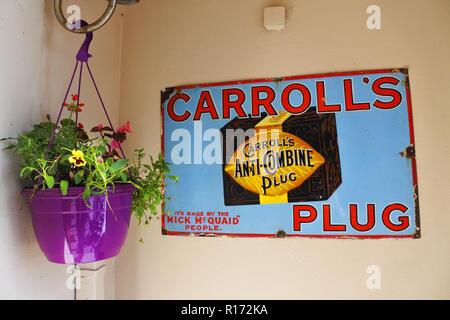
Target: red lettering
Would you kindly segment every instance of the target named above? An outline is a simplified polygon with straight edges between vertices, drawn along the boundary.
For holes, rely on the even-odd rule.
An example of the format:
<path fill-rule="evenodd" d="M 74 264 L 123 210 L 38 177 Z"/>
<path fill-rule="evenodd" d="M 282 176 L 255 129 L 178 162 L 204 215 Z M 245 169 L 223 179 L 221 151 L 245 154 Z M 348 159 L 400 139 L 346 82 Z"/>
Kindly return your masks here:
<path fill-rule="evenodd" d="M 355 103 L 353 99 L 352 84 L 352 80 L 350 79 L 345 79 L 344 82 L 344 90 L 346 109 L 348 111 L 365 110 L 369 110 L 370 108 L 370 104 L 368 103 Z"/>
<path fill-rule="evenodd" d="M 261 105 L 265 108 L 269 115 L 277 115 L 277 113 L 273 107 L 271 103 L 272 103 L 275 97 L 275 93 L 273 89 L 269 87 L 265 86 L 258 86 L 256 87 L 252 87 L 252 116 L 256 117 L 260 116 L 260 107 Z M 259 95 L 262 91 L 263 92 L 267 94 L 267 97 L 265 98 L 260 99 Z"/>
<path fill-rule="evenodd" d="M 373 106 L 383 109 L 389 109 L 393 108 L 397 106 L 401 103 L 402 99 L 401 93 L 394 89 L 385 88 L 381 88 L 381 84 L 382 85 L 386 83 L 397 85 L 399 81 L 397 78 L 389 77 L 381 77 L 374 81 L 373 86 L 372 84 L 372 89 L 374 93 L 382 96 L 388 96 L 392 97 L 392 100 L 388 102 L 383 102 L 378 99 L 374 101 Z"/>
<path fill-rule="evenodd" d="M 315 208 L 313 206 L 307 205 L 294 205 L 293 208 L 293 230 L 296 231 L 301 231 L 301 223 L 309 223 L 315 220 L 317 216 L 317 212 Z M 303 211 L 308 211 L 310 215 L 306 216 L 302 216 L 299 214 Z"/>
<path fill-rule="evenodd" d="M 202 114 L 204 113 L 208 113 L 210 114 L 212 119 L 219 119 L 219 117 L 215 106 L 210 93 L 209 91 L 202 91 L 200 95 L 198 103 L 194 117 L 194 120 L 200 120 Z M 205 101 L 207 106 L 205 108 Z"/>
<path fill-rule="evenodd" d="M 317 111 L 318 113 L 323 112 L 337 112 L 341 111 L 341 106 L 340 104 L 332 105 L 326 105 L 325 91 L 324 86 L 324 82 L 322 81 L 318 81 L 317 83 L 316 81 L 317 101 Z"/>
<path fill-rule="evenodd" d="M 310 106 L 311 96 L 309 91 L 307 87 L 301 84 L 297 83 L 294 83 L 289 85 L 283 90 L 281 100 L 283 106 L 285 110 L 293 114 L 298 114 L 303 112 Z M 302 93 L 303 99 L 301 105 L 300 105 L 296 107 L 292 106 L 289 100 L 290 93 L 294 90 L 298 90 Z"/>
<path fill-rule="evenodd" d="M 231 89 L 225 89 L 222 91 L 223 113 L 223 118 L 226 119 L 230 118 L 230 108 L 234 108 L 236 112 L 239 117 L 243 118 L 247 117 L 247 115 L 243 109 L 242 104 L 245 100 L 245 95 L 243 91 L 239 89 L 235 89 L 233 88 Z M 230 96 L 232 95 L 237 95 L 237 100 L 234 101 L 230 101 Z"/>
<path fill-rule="evenodd" d="M 393 224 L 390 219 L 390 215 L 394 210 L 398 210 L 404 213 L 409 209 L 405 206 L 401 204 L 397 203 L 394 203 L 389 205 L 383 210 L 382 217 L 383 223 L 384 223 L 386 227 L 393 231 L 401 231 L 406 229 L 409 225 L 409 217 L 405 216 L 397 217 L 400 222 L 399 224 Z"/>
<path fill-rule="evenodd" d="M 373 228 L 375 223 L 375 205 L 373 204 L 367 204 L 367 223 L 363 225 L 358 222 L 358 218 L 357 205 L 355 204 L 351 204 L 349 205 L 350 215 L 350 221 L 352 226 L 355 230 L 363 232 L 363 231 L 367 231 Z"/>
<path fill-rule="evenodd" d="M 176 93 L 169 101 L 167 107 L 168 115 L 175 121 L 180 122 L 185 120 L 188 119 L 191 114 L 187 109 L 183 115 L 177 115 L 174 110 L 174 106 L 176 101 L 179 99 L 181 99 L 187 102 L 191 99 L 190 98 L 189 96 L 183 93 Z"/>
<path fill-rule="evenodd" d="M 346 231 L 346 225 L 333 225 L 331 224 L 330 209 L 330 205 L 326 204 L 324 204 L 323 207 L 323 230 L 326 231 Z"/>

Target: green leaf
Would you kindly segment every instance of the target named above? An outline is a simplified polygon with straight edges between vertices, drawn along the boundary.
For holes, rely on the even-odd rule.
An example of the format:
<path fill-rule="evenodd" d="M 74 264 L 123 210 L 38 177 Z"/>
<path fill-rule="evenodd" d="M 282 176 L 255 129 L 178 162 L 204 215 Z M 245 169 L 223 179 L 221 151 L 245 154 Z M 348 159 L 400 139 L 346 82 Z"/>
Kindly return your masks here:
<path fill-rule="evenodd" d="M 80 184 L 82 182 L 84 174 L 84 170 L 80 170 L 75 174 L 74 179 L 76 184 Z"/>
<path fill-rule="evenodd" d="M 68 187 L 69 186 L 68 181 L 64 180 L 61 180 L 60 185 L 60 189 L 63 196 L 67 195 Z"/>
<path fill-rule="evenodd" d="M 90 186 L 86 186 L 86 188 L 84 190 L 83 195 L 83 199 L 87 207 L 88 206 L 90 208 L 88 201 L 90 197 L 91 193 L 91 191 L 89 187 Z"/>
<path fill-rule="evenodd" d="M 178 177 L 177 176 L 167 175 L 166 176 L 167 178 L 177 181 L 178 179 Z"/>
<path fill-rule="evenodd" d="M 133 182 L 130 183 L 135 187 L 140 190 L 143 190 L 141 186 Z"/>
<path fill-rule="evenodd" d="M 28 167 L 24 167 L 21 171 L 19 175 L 20 178 L 24 179 L 30 175 L 31 171 L 32 170 Z"/>
<path fill-rule="evenodd" d="M 58 167 L 56 164 L 54 165 L 48 169 L 47 173 L 50 175 L 56 175 Z"/>
<path fill-rule="evenodd" d="M 64 163 L 69 160 L 69 158 L 73 155 L 69 154 L 65 154 L 65 155 L 61 157 L 60 162 L 63 163 Z"/>
<path fill-rule="evenodd" d="M 52 176 L 45 176 L 45 180 L 47 185 L 49 188 L 53 188 L 54 184 L 54 177 Z"/>
<path fill-rule="evenodd" d="M 88 198 L 90 196 L 91 192 L 89 187 L 86 187 L 83 193 L 83 195 L 87 197 Z"/>
<path fill-rule="evenodd" d="M 65 118 L 67 119 L 62 119 L 60 122 L 62 126 L 64 126 L 75 125 L 75 121 L 74 121 L 71 119 Z"/>
<path fill-rule="evenodd" d="M 103 145 L 100 145 L 98 148 L 99 154 L 101 155 L 105 153 L 106 149 L 107 148 Z"/>
<path fill-rule="evenodd" d="M 112 164 L 111 169 L 113 172 L 117 172 L 118 171 L 129 162 L 129 159 L 120 159 Z"/>

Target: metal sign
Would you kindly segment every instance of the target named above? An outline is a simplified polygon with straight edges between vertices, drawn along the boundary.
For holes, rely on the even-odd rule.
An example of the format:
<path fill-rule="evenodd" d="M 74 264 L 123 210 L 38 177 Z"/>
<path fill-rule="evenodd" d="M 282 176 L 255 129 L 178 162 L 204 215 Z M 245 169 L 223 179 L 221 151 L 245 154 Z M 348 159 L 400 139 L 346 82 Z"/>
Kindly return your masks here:
<path fill-rule="evenodd" d="M 179 177 L 179 183 L 166 185 L 165 191 L 170 200 L 165 203 L 167 213 L 162 220 L 162 233 L 170 235 L 302 237 L 381 238 L 420 238 L 414 141 L 411 105 L 407 69 L 386 69 L 380 70 L 349 72 L 173 87 L 162 92 L 162 144 L 166 160 L 171 163 L 171 174 Z"/>

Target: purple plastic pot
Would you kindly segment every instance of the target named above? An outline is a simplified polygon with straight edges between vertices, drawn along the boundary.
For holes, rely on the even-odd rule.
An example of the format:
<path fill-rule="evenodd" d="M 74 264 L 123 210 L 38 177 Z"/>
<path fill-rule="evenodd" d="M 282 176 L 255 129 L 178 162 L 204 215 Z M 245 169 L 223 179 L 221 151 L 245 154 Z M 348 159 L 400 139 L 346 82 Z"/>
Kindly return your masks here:
<path fill-rule="evenodd" d="M 86 263 L 107 259 L 115 256 L 119 253 L 127 234 L 129 225 L 132 199 L 134 188 L 131 184 L 115 185 L 114 193 L 111 188 L 107 197 L 113 211 L 112 213 L 106 200 L 106 195 L 91 195 L 89 202 L 90 208 L 85 205 L 82 195 L 85 187 L 70 187 L 67 195 L 63 196 L 58 188 L 37 191 L 30 201 L 30 209 L 34 231 L 41 249 L 49 261 L 63 264 Z M 22 193 L 29 196 L 31 189 L 27 189 Z"/>

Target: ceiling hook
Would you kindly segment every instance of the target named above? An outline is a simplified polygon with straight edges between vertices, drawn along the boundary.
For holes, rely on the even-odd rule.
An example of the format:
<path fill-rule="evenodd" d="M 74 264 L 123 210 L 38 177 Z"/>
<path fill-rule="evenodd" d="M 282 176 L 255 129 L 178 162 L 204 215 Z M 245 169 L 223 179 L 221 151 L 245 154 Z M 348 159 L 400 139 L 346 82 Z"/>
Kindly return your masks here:
<path fill-rule="evenodd" d="M 62 26 L 67 30 L 78 34 L 83 33 L 87 33 L 92 32 L 102 27 L 111 17 L 116 7 L 117 3 L 123 4 L 127 2 L 132 2 L 136 3 L 136 1 L 112 0 L 108 0 L 108 4 L 107 8 L 102 16 L 92 24 L 88 24 L 84 26 L 80 26 L 80 28 L 69 28 L 67 24 L 67 20 L 64 15 L 62 8 L 62 0 L 54 0 L 54 11 L 57 19 Z"/>

